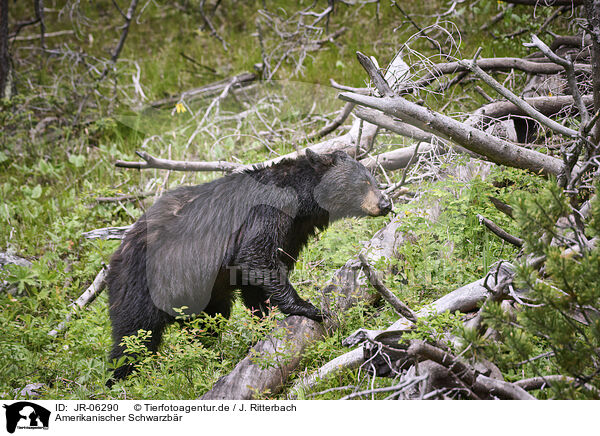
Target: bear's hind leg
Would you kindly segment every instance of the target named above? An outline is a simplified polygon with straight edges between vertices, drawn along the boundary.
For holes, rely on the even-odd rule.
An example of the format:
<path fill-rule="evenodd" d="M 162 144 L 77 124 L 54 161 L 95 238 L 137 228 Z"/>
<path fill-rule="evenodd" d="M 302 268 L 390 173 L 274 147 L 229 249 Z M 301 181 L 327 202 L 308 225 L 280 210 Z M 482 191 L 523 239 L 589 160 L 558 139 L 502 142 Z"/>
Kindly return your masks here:
<path fill-rule="evenodd" d="M 131 354 L 127 354 L 125 346 L 121 344 L 124 336 L 133 336 L 138 334 L 139 330 L 151 331 L 151 335 L 144 344 L 150 352 L 156 352 L 162 340 L 162 335 L 165 327 L 174 319 L 151 304 L 136 306 L 131 306 L 124 308 L 120 305 L 111 305 L 110 310 L 110 315 L 112 322 L 112 328 L 113 346 L 109 358 L 110 363 L 124 356 L 135 358 L 136 356 Z M 134 362 L 127 362 L 114 369 L 112 379 L 107 382 L 107 386 L 111 386 L 115 381 L 123 379 L 133 372 L 134 366 Z"/>
<path fill-rule="evenodd" d="M 264 293 L 263 289 L 257 286 L 252 286 L 248 285 L 242 287 L 242 298 L 245 306 L 255 315 L 261 318 L 265 317 L 269 313 L 269 309 L 268 305 L 265 301 Z"/>

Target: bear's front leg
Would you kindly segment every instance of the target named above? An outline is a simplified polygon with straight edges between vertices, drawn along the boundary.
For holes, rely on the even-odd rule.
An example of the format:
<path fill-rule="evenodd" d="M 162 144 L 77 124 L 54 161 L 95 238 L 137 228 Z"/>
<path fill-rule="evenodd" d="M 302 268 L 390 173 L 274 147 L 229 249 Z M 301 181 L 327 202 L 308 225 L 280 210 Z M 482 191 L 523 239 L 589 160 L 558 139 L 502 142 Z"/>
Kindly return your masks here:
<path fill-rule="evenodd" d="M 299 315 L 307 317 L 315 321 L 320 322 L 324 321 L 324 314 L 309 302 L 303 299 L 299 296 L 294 288 L 286 277 L 285 283 L 280 286 L 263 285 L 266 294 L 271 305 L 277 306 L 284 313 L 290 315 Z"/>
<path fill-rule="evenodd" d="M 286 267 L 280 262 L 275 265 L 271 264 L 268 268 L 264 268 L 268 263 L 263 259 L 254 259 L 253 261 L 247 262 L 239 267 L 242 292 L 246 306 L 251 309 L 255 309 L 259 307 L 249 307 L 259 304 L 263 307 L 270 305 L 276 306 L 284 313 L 288 315 L 299 315 L 307 317 L 318 322 L 323 322 L 324 314 L 309 302 L 301 298 L 288 280 Z"/>

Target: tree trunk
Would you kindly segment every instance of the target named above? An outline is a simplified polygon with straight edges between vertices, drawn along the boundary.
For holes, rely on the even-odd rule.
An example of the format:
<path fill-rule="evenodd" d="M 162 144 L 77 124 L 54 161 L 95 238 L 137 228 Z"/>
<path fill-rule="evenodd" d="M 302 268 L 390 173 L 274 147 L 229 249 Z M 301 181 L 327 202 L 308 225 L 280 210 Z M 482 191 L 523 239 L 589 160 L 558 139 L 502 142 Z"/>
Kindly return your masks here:
<path fill-rule="evenodd" d="M 10 73 L 11 65 L 8 44 L 8 0 L 0 0 L 0 98 L 6 97 L 10 98 L 11 93 L 10 90 L 11 86 Z"/>
<path fill-rule="evenodd" d="M 600 0 L 585 0 L 585 7 L 589 28 L 592 34 L 591 62 L 592 80 L 594 96 L 594 114 L 600 110 Z M 600 142 L 600 122 L 597 121 L 592 131 L 593 142 L 597 144 Z"/>

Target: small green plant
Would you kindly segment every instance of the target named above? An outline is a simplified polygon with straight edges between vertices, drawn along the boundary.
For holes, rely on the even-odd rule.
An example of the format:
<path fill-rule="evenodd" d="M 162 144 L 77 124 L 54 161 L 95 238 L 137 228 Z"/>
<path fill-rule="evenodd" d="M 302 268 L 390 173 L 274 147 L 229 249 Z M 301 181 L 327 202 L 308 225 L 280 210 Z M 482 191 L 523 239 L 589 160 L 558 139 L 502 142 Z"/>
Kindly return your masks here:
<path fill-rule="evenodd" d="M 414 330 L 406 333 L 402 336 L 402 340 L 418 339 L 423 341 L 436 343 L 437 342 L 444 343 L 450 346 L 452 345 L 447 336 L 448 334 L 456 331 L 462 325 L 462 321 L 460 313 L 451 314 L 450 312 L 444 312 L 444 313 L 432 315 L 418 319 Z"/>

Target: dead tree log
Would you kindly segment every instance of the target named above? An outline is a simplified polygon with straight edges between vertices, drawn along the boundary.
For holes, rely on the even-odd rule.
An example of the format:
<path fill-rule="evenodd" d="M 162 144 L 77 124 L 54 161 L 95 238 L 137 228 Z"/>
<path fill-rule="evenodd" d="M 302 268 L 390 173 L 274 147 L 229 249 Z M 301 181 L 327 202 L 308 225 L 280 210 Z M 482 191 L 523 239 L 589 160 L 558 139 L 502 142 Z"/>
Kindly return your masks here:
<path fill-rule="evenodd" d="M 324 329 L 320 324 L 307 318 L 299 316 L 291 316 L 277 323 L 275 334 L 260 342 L 252 348 L 248 356 L 238 363 L 232 372 L 218 380 L 211 390 L 202 396 L 201 400 L 250 399 L 264 395 L 274 395 L 279 391 L 291 373 L 298 364 L 306 346 L 324 336 Z M 265 368 L 259 363 L 261 358 L 271 360 L 275 356 L 283 356 L 278 362 Z"/>

